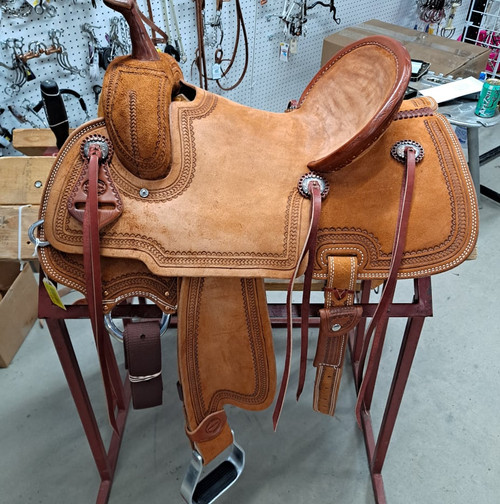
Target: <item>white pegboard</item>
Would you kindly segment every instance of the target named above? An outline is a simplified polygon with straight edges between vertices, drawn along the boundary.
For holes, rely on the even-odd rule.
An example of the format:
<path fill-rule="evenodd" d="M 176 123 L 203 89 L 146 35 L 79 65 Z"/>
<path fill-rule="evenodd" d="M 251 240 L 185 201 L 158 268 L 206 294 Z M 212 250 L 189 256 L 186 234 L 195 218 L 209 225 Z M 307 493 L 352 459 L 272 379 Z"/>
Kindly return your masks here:
<path fill-rule="evenodd" d="M 489 57 L 486 69 L 486 73 L 487 77 L 500 78 L 500 0 L 485 0 L 481 1 L 473 0 L 469 10 L 463 33 L 463 39 L 468 42 L 483 46 L 489 49 Z"/>
<path fill-rule="evenodd" d="M 214 82 L 210 82 L 210 90 L 243 104 L 272 111 L 284 111 L 289 100 L 298 98 L 320 66 L 323 39 L 328 35 L 342 29 L 374 18 L 412 28 L 415 23 L 415 0 L 390 0 L 383 2 L 376 0 L 336 0 L 337 15 L 342 23 L 336 25 L 328 8 L 317 6 L 308 13 L 305 34 L 297 38 L 298 53 L 290 55 L 288 62 L 279 61 L 279 43 L 290 40 L 283 34 L 283 24 L 278 17 L 282 12 L 284 0 L 268 0 L 263 6 L 259 0 L 240 0 L 249 42 L 249 60 L 247 73 L 241 85 L 229 92 L 221 91 Z M 83 71 L 72 75 L 57 64 L 55 55 L 45 55 L 27 62 L 37 78 L 26 83 L 18 92 L 9 96 L 3 91 L 12 84 L 13 72 L 0 66 L 0 108 L 7 109 L 0 118 L 0 124 L 8 129 L 31 126 L 28 122 L 22 125 L 8 110 L 8 105 L 13 105 L 30 119 L 34 126 L 45 127 L 44 122 L 26 111 L 25 106 L 38 104 L 40 97 L 40 81 L 50 78 L 56 80 L 60 88 L 70 88 L 81 94 L 87 105 L 90 117 L 96 117 L 97 109 L 92 86 L 101 82 L 104 72 L 101 68 L 97 81 L 88 76 L 88 36 L 82 32 L 81 26 L 85 23 L 98 27 L 94 30 L 100 45 L 107 45 L 105 38 L 110 29 L 110 19 L 119 15 L 97 0 L 98 6 L 94 9 L 89 0 L 51 0 L 50 5 L 56 8 L 56 15 L 51 17 L 45 12 L 40 15 L 33 12 L 27 17 L 17 18 L 4 14 L 0 22 L 0 43 L 9 38 L 23 39 L 25 52 L 30 42 L 37 41 L 47 45 L 52 44 L 47 34 L 52 28 L 60 31 L 60 41 L 67 52 L 71 65 Z M 180 30 L 187 60 L 181 67 L 186 80 L 194 84 L 200 83 L 194 61 L 197 44 L 194 0 L 174 0 Z M 235 1 L 231 0 L 223 4 L 221 19 L 224 31 L 223 50 L 225 55 L 231 55 L 236 29 Z M 68 96 L 65 100 L 71 127 L 75 127 L 85 121 L 86 117 L 75 98 Z M 165 27 L 165 6 L 169 1 L 151 0 L 154 21 L 161 28 Z M 244 47 L 241 42 L 235 64 L 228 77 L 228 85 L 235 82 L 243 65 Z M 455 21 L 461 31 L 469 2 L 465 2 L 457 13 Z M 205 12 L 208 20 L 215 12 L 215 1 L 207 0 Z M 0 47 L 0 61 L 10 65 L 11 52 Z M 206 47 L 208 68 L 213 63 L 215 48 Z M 138 0 L 141 10 L 147 14 L 147 0 Z M 22 4 L 22 0 L 0 0 L 1 4 Z M 12 149 L 3 149 L 4 154 L 14 154 Z"/>

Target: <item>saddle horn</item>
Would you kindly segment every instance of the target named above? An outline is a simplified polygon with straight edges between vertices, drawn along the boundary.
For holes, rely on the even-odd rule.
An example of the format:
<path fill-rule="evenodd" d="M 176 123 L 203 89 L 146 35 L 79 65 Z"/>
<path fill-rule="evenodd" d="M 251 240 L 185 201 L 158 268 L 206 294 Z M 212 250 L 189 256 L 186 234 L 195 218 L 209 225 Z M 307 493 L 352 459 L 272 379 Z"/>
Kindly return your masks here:
<path fill-rule="evenodd" d="M 105 5 L 123 15 L 130 29 L 132 45 L 132 55 L 116 57 L 108 67 L 104 76 L 98 114 L 104 117 L 109 135 L 114 147 L 115 154 L 126 168 L 136 177 L 152 180 L 164 178 L 170 172 L 171 158 L 171 146 L 169 120 L 169 106 L 180 85 L 180 81 L 183 77 L 181 69 L 173 57 L 157 51 L 143 24 L 144 16 L 140 11 L 135 0 L 104 0 Z"/>

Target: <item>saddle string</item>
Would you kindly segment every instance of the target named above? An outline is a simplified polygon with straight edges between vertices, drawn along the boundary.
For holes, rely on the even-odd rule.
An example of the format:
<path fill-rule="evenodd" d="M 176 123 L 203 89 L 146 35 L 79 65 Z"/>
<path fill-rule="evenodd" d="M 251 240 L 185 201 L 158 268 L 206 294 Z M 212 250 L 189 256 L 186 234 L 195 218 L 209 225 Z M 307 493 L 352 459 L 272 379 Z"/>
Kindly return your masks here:
<path fill-rule="evenodd" d="M 310 234 L 307 244 L 308 262 L 304 277 L 304 281 L 301 308 L 301 348 L 299 372 L 299 377 L 296 395 L 297 402 L 303 390 L 305 380 L 307 365 L 308 336 L 309 328 L 310 297 L 316 250 L 317 238 L 317 233 L 319 225 L 319 219 L 321 212 L 321 195 L 314 194 L 312 198 L 312 220 Z"/>
<path fill-rule="evenodd" d="M 321 188 L 318 182 L 314 180 L 310 182 L 308 187 L 312 202 L 310 222 L 305 245 L 300 255 L 297 265 L 291 278 L 287 290 L 287 336 L 285 362 L 281 383 L 273 415 L 273 427 L 276 431 L 282 409 L 288 384 L 290 373 L 292 350 L 292 299 L 293 287 L 303 258 L 308 253 L 308 262 L 305 273 L 302 303 L 302 319 L 301 350 L 304 346 L 304 338 L 306 347 L 307 347 L 308 323 L 308 317 L 310 302 L 310 293 L 315 255 L 317 232 L 321 210 Z M 307 349 L 301 352 L 301 361 L 307 359 Z"/>
<path fill-rule="evenodd" d="M 394 296 L 397 280 L 397 276 L 401 263 L 407 234 L 415 176 L 415 150 L 408 146 L 405 150 L 404 177 L 402 182 L 398 217 L 393 246 L 389 275 L 385 283 L 380 300 L 364 337 L 359 364 L 359 370 L 364 369 L 369 346 L 373 338 L 373 342 L 365 372 L 359 388 L 356 406 L 356 416 L 359 427 L 361 425 L 361 417 L 365 399 L 370 392 L 369 385 L 378 365 L 382 350 L 384 330 L 389 317 L 390 306 Z"/>
<path fill-rule="evenodd" d="M 120 409 L 125 409 L 125 402 L 120 374 L 110 339 L 105 327 L 103 309 L 100 258 L 98 199 L 98 175 L 102 154 L 100 148 L 92 145 L 89 152 L 88 171 L 88 192 L 83 221 L 83 244 L 84 252 L 83 256 L 86 287 L 86 294 L 90 319 L 95 340 L 104 384 L 109 422 L 114 431 L 119 432 L 114 412 L 116 405 Z"/>

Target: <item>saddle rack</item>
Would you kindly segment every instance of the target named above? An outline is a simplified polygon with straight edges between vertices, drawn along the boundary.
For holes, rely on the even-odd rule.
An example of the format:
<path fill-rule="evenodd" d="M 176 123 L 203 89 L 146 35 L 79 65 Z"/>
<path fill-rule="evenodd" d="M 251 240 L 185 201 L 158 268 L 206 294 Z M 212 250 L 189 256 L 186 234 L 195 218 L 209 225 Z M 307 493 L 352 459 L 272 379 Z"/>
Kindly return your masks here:
<path fill-rule="evenodd" d="M 127 376 L 123 382 L 117 414 L 117 431 L 113 432 L 108 447 L 104 442 L 71 339 L 65 320 L 88 318 L 88 306 L 83 304 L 68 305 L 64 311 L 54 305 L 42 285 L 43 272 L 41 272 L 39 295 L 39 319 L 45 319 L 72 395 L 101 480 L 95 504 L 107 504 L 110 494 L 131 399 L 130 384 Z M 364 396 L 360 427 L 364 438 L 375 503 L 383 504 L 387 502 L 382 474 L 383 467 L 425 318 L 432 316 L 432 298 L 430 277 L 413 279 L 413 300 L 403 303 L 392 303 L 390 308 L 391 318 L 406 318 L 407 320 L 383 416 L 378 433 L 374 432 L 371 414 L 374 387 L 377 379 L 379 361 L 377 365 L 377 373 L 371 377 Z M 371 281 L 364 281 L 356 297 L 356 304 L 363 309 L 361 322 L 349 337 L 350 360 L 357 394 L 363 379 L 363 371 L 358 365 L 365 335 L 366 320 L 373 316 L 378 303 L 370 302 L 371 291 Z M 200 462 L 194 453 L 181 493 L 185 499 L 194 503 L 209 502 L 215 500 L 202 500 L 208 495 L 203 490 L 203 485 L 195 491 L 200 475 Z M 161 311 L 155 305 L 145 304 L 131 305 L 118 305 L 113 312 L 113 318 L 161 318 Z M 227 459 L 232 466 L 228 474 L 221 476 L 229 481 L 226 489 L 236 480 L 244 465 L 244 452 L 235 442 Z M 282 327 L 286 325 L 285 306 L 279 303 L 268 305 L 273 327 Z M 320 324 L 317 315 L 320 305 L 313 304 L 310 308 L 310 327 L 316 327 Z M 293 324 L 300 325 L 300 306 L 294 304 Z M 220 472 L 228 466 L 224 461 Z M 171 324 L 176 323 L 174 316 Z"/>

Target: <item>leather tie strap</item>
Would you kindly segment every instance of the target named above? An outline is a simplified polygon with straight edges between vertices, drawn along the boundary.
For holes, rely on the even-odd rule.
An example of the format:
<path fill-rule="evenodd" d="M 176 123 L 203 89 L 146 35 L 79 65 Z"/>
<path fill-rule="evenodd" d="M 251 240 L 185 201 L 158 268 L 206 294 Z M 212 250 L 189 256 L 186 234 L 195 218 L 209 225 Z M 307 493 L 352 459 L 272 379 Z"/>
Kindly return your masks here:
<path fill-rule="evenodd" d="M 321 212 L 321 206 L 322 198 L 316 193 L 312 199 L 312 217 L 311 230 L 307 244 L 308 262 L 306 271 L 304 275 L 304 281 L 301 308 L 301 351 L 298 383 L 296 395 L 296 399 L 299 400 L 301 394 L 304 386 L 307 366 L 307 356 L 308 344 L 309 322 L 310 298 L 315 255 L 316 251 L 318 225 Z"/>
<path fill-rule="evenodd" d="M 414 186 L 416 161 L 415 160 L 415 150 L 411 148 L 405 148 L 405 167 L 401 189 L 399 212 L 392 253 L 389 275 L 384 287 L 379 303 L 365 335 L 358 369 L 363 369 L 369 346 L 373 335 L 373 341 L 368 362 L 358 396 L 356 407 L 356 414 L 357 422 L 361 427 L 361 411 L 363 407 L 365 395 L 371 378 L 376 371 L 382 350 L 383 335 L 385 323 L 388 319 L 390 306 L 393 299 L 397 281 L 397 275 L 400 267 L 405 245 Z"/>
<path fill-rule="evenodd" d="M 356 257 L 342 256 L 329 256 L 328 261 L 328 273 L 325 291 L 325 308 L 320 311 L 320 328 L 316 353 L 313 364 L 317 369 L 313 397 L 313 410 L 333 416 L 334 414 L 342 375 L 349 332 L 357 326 L 362 314 L 362 306 L 353 306 L 354 300 L 354 292 L 356 287 L 358 266 Z"/>
<path fill-rule="evenodd" d="M 161 372 L 162 367 L 161 356 L 160 324 L 158 320 L 152 321 L 131 322 L 125 324 L 124 335 L 124 341 L 125 353 L 131 387 L 133 406 L 136 410 L 162 405 L 162 394 L 163 388 Z"/>
<path fill-rule="evenodd" d="M 289 379 L 292 353 L 292 299 L 293 287 L 303 258 L 308 252 L 308 263 L 305 274 L 302 307 L 302 324 L 301 345 L 302 353 L 301 360 L 307 360 L 307 350 L 303 352 L 304 346 L 307 348 L 308 321 L 310 289 L 311 287 L 317 236 L 317 232 L 321 210 L 321 187 L 317 181 L 309 182 L 309 190 L 312 198 L 310 223 L 306 243 L 304 249 L 301 254 L 296 268 L 287 288 L 287 338 L 285 362 L 281 385 L 273 414 L 273 424 L 274 430 L 276 430 L 282 410 Z M 298 394 L 302 387 L 303 378 L 300 378 Z"/>
<path fill-rule="evenodd" d="M 86 286 L 86 294 L 90 319 L 97 348 L 106 396 L 108 415 L 111 427 L 118 433 L 118 429 L 114 412 L 116 405 L 121 409 L 125 407 L 120 374 L 110 339 L 104 324 L 104 316 L 102 306 L 102 291 L 100 257 L 99 232 L 98 177 L 102 154 L 99 147 L 92 145 L 89 150 L 90 157 L 88 165 L 88 190 L 83 219 L 83 256 Z"/>

